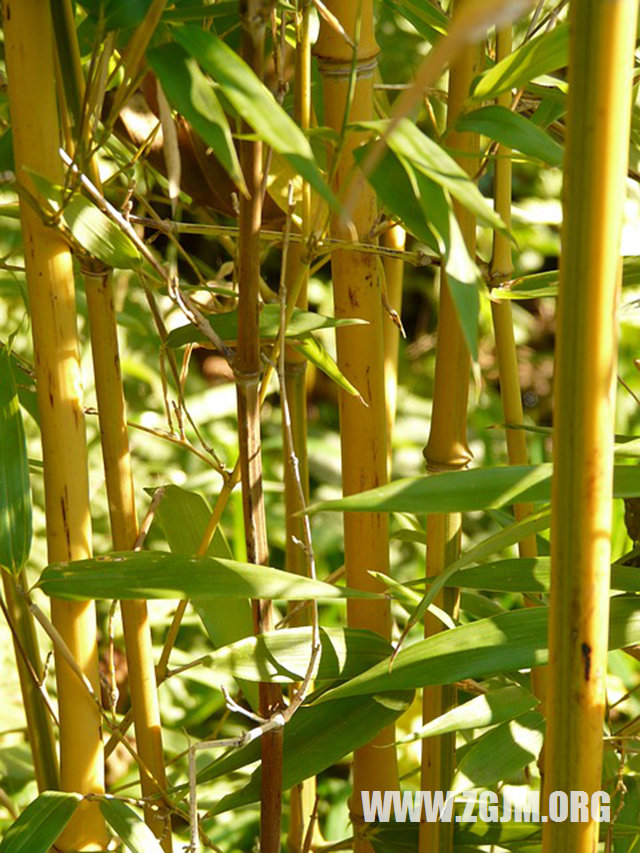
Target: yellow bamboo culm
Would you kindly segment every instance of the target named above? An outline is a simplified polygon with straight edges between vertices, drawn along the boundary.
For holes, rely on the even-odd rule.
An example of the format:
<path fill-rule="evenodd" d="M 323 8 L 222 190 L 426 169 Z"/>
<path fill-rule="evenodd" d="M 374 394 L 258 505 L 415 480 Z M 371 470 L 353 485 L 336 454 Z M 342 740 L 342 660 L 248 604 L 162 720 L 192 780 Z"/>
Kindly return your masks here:
<path fill-rule="evenodd" d="M 398 375 L 398 353 L 400 329 L 390 318 L 383 319 L 385 390 L 387 430 L 387 466 L 389 479 L 391 478 L 392 460 L 392 437 L 397 405 Z M 393 258 L 385 256 L 383 262 L 388 305 L 400 315 L 402 302 L 402 294 L 404 271 L 404 261 L 399 258 Z M 406 233 L 402 225 L 396 225 L 385 233 L 382 239 L 383 245 L 388 248 L 400 251 L 405 249 Z"/>
<path fill-rule="evenodd" d="M 429 437 L 424 453 L 428 471 L 432 473 L 466 468 L 471 459 L 467 441 L 467 412 L 471 361 L 469 352 L 444 272 L 441 277 L 440 300 L 432 413 Z M 437 575 L 459 555 L 462 516 L 456 513 L 430 515 L 427 520 L 427 548 L 426 569 L 427 577 Z M 424 740 L 422 748 L 421 790 L 449 790 L 453 775 L 455 742 L 453 734 Z M 468 95 L 471 83 L 479 69 L 481 52 L 479 46 L 469 45 L 449 71 L 448 124 L 452 125 L 460 113 Z M 453 845 L 453 823 L 435 822 L 420 824 L 419 853 L 451 850 Z M 470 174 L 475 174 L 478 164 L 477 152 L 479 143 L 477 135 L 451 130 L 447 137 L 448 147 L 466 153 L 456 155 L 456 160 Z M 440 687 L 428 687 L 423 689 L 423 722 L 428 722 L 443 713 L 455 703 L 455 687 L 447 685 Z M 474 215 L 457 203 L 453 205 L 470 257 L 476 257 L 476 223 Z M 435 603 L 454 616 L 458 607 L 458 591 L 445 589 Z M 441 623 L 428 613 L 425 619 L 425 636 L 430 636 L 443 629 Z M 469 0 L 456 0 L 455 11 L 459 11 Z"/>
<path fill-rule="evenodd" d="M 381 290 L 375 254 L 336 250 L 332 255 L 332 271 L 336 317 L 357 317 L 366 320 L 368 325 L 337 329 L 337 350 L 339 368 L 362 394 L 365 403 L 341 391 L 339 396 L 342 460 L 343 493 L 349 495 L 382 485 L 387 481 L 386 426 Z M 315 51 L 324 80 L 325 123 L 340 134 L 347 114 L 349 121 L 373 119 L 373 78 L 378 50 L 374 37 L 372 0 L 331 1 L 325 4 L 358 48 L 354 64 L 354 49 L 337 29 L 323 20 Z M 360 589 L 381 590 L 368 571 L 388 572 L 388 521 L 385 515 L 370 513 L 347 513 L 344 518 L 345 560 L 348 585 Z M 398 782 L 394 740 L 394 726 L 390 726 L 379 733 L 373 742 L 355 752 L 353 772 L 353 794 L 350 804 L 356 837 L 355 853 L 371 853 L 371 845 L 360 837 L 362 818 L 361 790 L 397 790 Z M 331 236 L 340 239 L 366 239 L 376 219 L 376 197 L 360 172 L 351 176 L 353 147 L 361 141 L 357 134 L 348 134 L 335 173 L 335 183 L 339 192 L 350 176 L 355 203 L 352 213 L 353 230 L 334 217 Z M 390 640 L 391 626 L 390 610 L 387 602 L 349 600 L 346 608 L 350 627 L 367 628 Z"/>
<path fill-rule="evenodd" d="M 88 487 L 87 455 L 77 337 L 73 271 L 70 251 L 54 228 L 46 227 L 39 215 L 24 202 L 20 202 L 43 450 L 48 553 L 49 561 L 90 558 L 91 554 L 91 522 Z M 54 79 L 53 34 L 48 4 L 33 0 L 3 0 L 3 13 L 6 57 L 15 162 L 17 178 L 35 194 L 35 189 L 23 167 L 28 167 L 56 183 L 62 182 L 62 169 L 58 154 L 59 128 Z M 100 709 L 60 654 L 55 653 L 60 723 L 60 785 L 63 790 L 86 794 L 104 791 L 104 776 Z M 52 621 L 99 697 L 95 604 L 51 600 Z M 83 802 L 57 843 L 58 850 L 103 850 L 109 838 L 97 802 Z"/>
<path fill-rule="evenodd" d="M 524 420 L 512 310 L 509 300 L 493 299 L 491 303 L 503 412 L 507 424 L 522 425 Z M 498 146 L 496 157 L 494 176 L 495 209 L 507 226 L 511 225 L 512 169 L 509 148 Z M 509 235 L 495 231 L 490 271 L 491 279 L 497 283 L 511 276 L 513 272 L 512 248 Z M 513 465 L 525 465 L 529 462 L 525 430 L 507 428 L 506 438 L 509 463 Z M 496 62 L 512 53 L 512 32 L 510 26 L 496 31 Z M 524 558 L 532 558 L 537 556 L 536 534 L 531 534 L 518 543 L 519 555 Z M 537 697 L 544 703 L 545 669 L 533 669 L 531 673 L 532 688 Z M 515 518 L 520 521 L 532 512 L 533 504 L 515 504 L 514 509 Z M 498 104 L 507 108 L 511 107 L 511 93 L 507 92 L 497 98 Z"/>
<path fill-rule="evenodd" d="M 614 388 L 617 353 L 617 309 L 620 281 L 620 244 L 627 170 L 634 49 L 638 6 L 636 0 L 573 0 L 570 5 L 569 85 L 565 163 L 564 206 L 554 389 L 554 470 L 552 499 L 551 593 L 549 635 L 548 698 L 549 713 L 545 746 L 545 786 L 548 791 L 584 791 L 590 796 L 602 788 L 603 721 L 607 657 L 614 418 Z M 598 823 L 549 821 L 543 824 L 543 853 L 591 853 L 598 844 Z"/>

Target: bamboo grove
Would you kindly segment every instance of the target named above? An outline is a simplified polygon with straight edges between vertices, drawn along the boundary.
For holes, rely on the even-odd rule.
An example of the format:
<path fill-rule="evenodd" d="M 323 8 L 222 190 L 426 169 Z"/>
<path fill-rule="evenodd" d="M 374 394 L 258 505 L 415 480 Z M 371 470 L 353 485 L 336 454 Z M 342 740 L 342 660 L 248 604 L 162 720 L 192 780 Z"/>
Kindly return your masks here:
<path fill-rule="evenodd" d="M 0 118 L 0 543 L 5 684 L 0 715 L 0 853 L 121 850 L 402 853 L 465 850 L 632 851 L 640 838 L 639 677 L 640 620 L 637 347 L 635 333 L 640 274 L 637 4 L 634 0 L 138 0 L 2 0 L 3 72 Z"/>

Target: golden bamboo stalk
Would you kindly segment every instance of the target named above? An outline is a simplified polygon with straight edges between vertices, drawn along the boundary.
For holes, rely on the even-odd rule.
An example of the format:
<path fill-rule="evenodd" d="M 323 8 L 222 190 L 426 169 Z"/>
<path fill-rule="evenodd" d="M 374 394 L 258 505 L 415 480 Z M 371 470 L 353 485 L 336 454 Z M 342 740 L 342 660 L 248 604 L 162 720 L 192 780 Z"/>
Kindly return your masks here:
<path fill-rule="evenodd" d="M 72 259 L 68 248 L 54 228 L 45 227 L 38 213 L 20 201 L 43 448 L 48 553 L 49 561 L 83 559 L 91 556 L 91 522 L 88 487 L 87 458 L 77 337 Z M 23 167 L 29 167 L 57 184 L 62 182 L 61 162 L 58 155 L 59 128 L 54 75 L 53 36 L 49 5 L 33 0 L 3 0 L 3 15 L 15 162 L 18 179 L 38 195 Z M 56 667 L 60 722 L 60 785 L 63 790 L 87 794 L 104 792 L 104 776 L 100 710 L 82 684 L 56 649 Z M 51 599 L 52 620 L 95 692 L 99 693 L 95 605 Z M 109 838 L 97 803 L 84 801 L 56 844 L 60 850 L 104 850 Z"/>
<path fill-rule="evenodd" d="M 636 0 L 573 0 L 570 5 L 569 85 L 565 163 L 564 203 L 554 391 L 554 472 L 552 496 L 551 600 L 549 632 L 548 701 L 549 709 L 545 753 L 545 785 L 548 791 L 584 791 L 590 796 L 602 788 L 603 721 L 607 657 L 615 379 L 617 351 L 617 309 L 620 281 L 620 242 L 625 194 L 637 4 Z M 597 849 L 598 823 L 591 822 L 548 822 L 542 825 L 544 853 L 584 853 Z"/>
<path fill-rule="evenodd" d="M 385 388 L 387 435 L 387 462 L 388 476 L 391 477 L 392 455 L 392 436 L 397 407 L 398 371 L 398 352 L 400 329 L 390 318 L 384 318 L 383 323 Z M 403 259 L 384 256 L 383 262 L 388 304 L 399 315 L 401 311 L 404 264 Z M 406 232 L 399 224 L 384 233 L 382 240 L 384 247 L 400 252 L 404 251 L 406 242 Z"/>
<path fill-rule="evenodd" d="M 467 415 L 470 369 L 470 355 L 443 270 L 441 277 L 440 300 L 432 413 L 429 437 L 424 453 L 428 471 L 434 474 L 449 470 L 459 470 L 468 466 L 471 456 L 467 443 Z M 459 554 L 461 529 L 461 515 L 456 513 L 431 515 L 427 521 L 427 547 L 426 576 L 433 576 L 443 571 Z M 448 790 L 453 776 L 455 748 L 454 735 L 423 740 L 422 751 L 421 786 L 422 790 Z M 449 69 L 448 126 L 452 125 L 460 113 L 469 92 L 470 85 L 480 67 L 480 47 L 471 44 Z M 420 824 L 419 853 L 451 850 L 453 843 L 453 824 L 436 822 Z M 441 687 L 428 687 L 423 689 L 423 722 L 427 722 L 443 713 L 455 703 L 456 692 L 453 686 L 445 685 Z M 455 157 L 470 175 L 477 171 L 478 135 L 451 130 L 446 138 L 451 149 L 466 152 Z M 474 215 L 454 201 L 454 208 L 470 257 L 476 257 L 476 223 Z M 449 589 L 441 593 L 436 603 L 454 616 L 458 606 L 457 590 Z M 430 636 L 443 629 L 441 623 L 428 613 L 425 619 L 425 636 Z M 455 9 L 457 13 L 469 0 L 456 0 Z"/>
<path fill-rule="evenodd" d="M 376 257 L 366 253 L 335 251 L 331 257 L 336 317 L 358 317 L 366 320 L 368 325 L 337 329 L 338 366 L 362 395 L 365 403 L 340 391 L 339 398 L 341 433 L 343 491 L 346 496 L 382 485 L 387 481 L 386 422 L 382 320 L 382 299 Z M 378 50 L 374 35 L 372 0 L 331 1 L 325 4 L 357 47 L 354 64 L 353 48 L 338 31 L 323 18 L 315 50 L 324 79 L 325 123 L 340 134 L 346 114 L 350 121 L 373 119 L 373 78 Z M 373 513 L 347 513 L 344 518 L 345 562 L 348 585 L 359 589 L 380 591 L 380 585 L 369 574 L 370 570 L 388 573 L 388 520 L 386 515 Z M 390 790 L 398 788 L 397 764 L 394 748 L 394 726 L 388 726 L 372 742 L 354 753 L 353 794 L 350 805 L 356 835 L 355 850 L 359 853 L 371 853 L 371 845 L 359 837 L 362 820 L 361 790 Z M 332 237 L 365 241 L 376 219 L 376 197 L 360 172 L 351 177 L 356 202 L 352 213 L 353 231 L 335 216 L 332 223 Z M 391 635 L 390 609 L 387 602 L 349 600 L 347 604 L 348 624 L 352 627 L 370 629 L 389 640 Z M 350 134 L 345 141 L 335 171 L 336 189 L 344 188 L 353 165 L 353 149 L 360 141 L 358 134 Z"/>
<path fill-rule="evenodd" d="M 514 333 L 512 307 L 508 300 L 491 300 L 491 306 L 502 403 L 505 421 L 512 425 L 522 425 L 524 421 L 516 345 Z M 498 146 L 494 174 L 494 207 L 507 227 L 511 224 L 512 168 L 509 149 L 504 146 Z M 508 235 L 496 231 L 494 235 L 493 250 L 489 273 L 493 280 L 500 281 L 511 276 L 513 271 L 512 246 Z M 513 465 L 525 465 L 529 462 L 525 430 L 507 428 L 506 438 L 509 463 Z M 496 32 L 496 62 L 512 53 L 512 34 L 511 27 L 503 27 Z M 536 534 L 531 534 L 518 543 L 519 555 L 524 558 L 537 557 Z M 543 669 L 532 669 L 531 674 L 532 685 L 535 695 L 544 702 L 545 675 Z M 520 521 L 533 511 L 533 504 L 514 504 L 514 517 Z M 507 92 L 497 98 L 497 103 L 507 108 L 511 106 L 511 93 Z"/>
<path fill-rule="evenodd" d="M 258 564 L 267 564 L 268 548 L 262 479 L 259 387 L 261 367 L 259 325 L 260 250 L 259 245 L 262 210 L 262 185 L 263 171 L 261 142 L 245 140 L 240 145 L 240 161 L 248 191 L 248 197 L 240 196 L 236 270 L 239 290 L 238 309 L 238 348 L 233 366 L 237 390 L 238 430 L 245 536 L 248 562 Z M 260 845 L 262 853 L 279 853 L 281 827 L 282 729 L 266 733 L 261 739 L 262 755 L 262 776 Z M 264 76 L 265 29 L 269 14 L 269 4 L 258 0 L 240 0 L 243 57 L 259 79 Z M 281 692 L 277 685 L 261 683 L 259 687 L 260 714 L 267 719 L 280 708 Z M 257 634 L 272 629 L 272 607 L 269 601 L 254 601 L 254 627 Z"/>

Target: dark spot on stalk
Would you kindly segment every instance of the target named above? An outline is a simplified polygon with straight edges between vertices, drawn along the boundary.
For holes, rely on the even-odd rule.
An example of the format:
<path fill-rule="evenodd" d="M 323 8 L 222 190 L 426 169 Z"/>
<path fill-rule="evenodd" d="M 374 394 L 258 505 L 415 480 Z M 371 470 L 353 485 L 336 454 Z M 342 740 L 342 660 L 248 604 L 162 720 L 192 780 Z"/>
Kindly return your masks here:
<path fill-rule="evenodd" d="M 356 292 L 349 286 L 348 291 L 349 300 L 352 306 L 359 307 L 359 303 Z"/>
<path fill-rule="evenodd" d="M 581 645 L 581 651 L 583 659 L 585 681 L 588 681 L 590 677 L 591 663 L 591 647 L 588 643 L 584 642 Z"/>
<path fill-rule="evenodd" d="M 5 9 L 5 17 L 7 21 L 11 21 L 11 8 L 9 4 L 6 4 Z"/>
<path fill-rule="evenodd" d="M 61 497 L 60 501 L 63 523 L 64 531 L 67 544 L 68 553 L 71 557 L 70 530 L 68 525 L 66 503 L 67 495 L 67 491 L 65 487 L 65 494 Z"/>

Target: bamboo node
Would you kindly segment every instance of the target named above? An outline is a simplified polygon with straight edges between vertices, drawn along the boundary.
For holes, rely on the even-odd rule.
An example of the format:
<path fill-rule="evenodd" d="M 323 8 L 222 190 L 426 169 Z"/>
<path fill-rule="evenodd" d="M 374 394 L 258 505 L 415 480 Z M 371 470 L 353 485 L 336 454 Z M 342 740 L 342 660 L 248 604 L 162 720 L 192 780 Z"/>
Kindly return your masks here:
<path fill-rule="evenodd" d="M 234 367 L 233 369 L 235 382 L 238 386 L 245 387 L 255 385 L 258 383 L 261 373 L 252 371 L 248 372 L 244 372 L 239 369 Z"/>
<path fill-rule="evenodd" d="M 351 78 L 354 73 L 356 78 L 361 79 L 372 77 L 378 67 L 377 57 L 367 57 L 355 63 L 351 62 L 336 61 L 328 58 L 317 56 L 320 71 L 325 76 L 331 78 Z"/>

